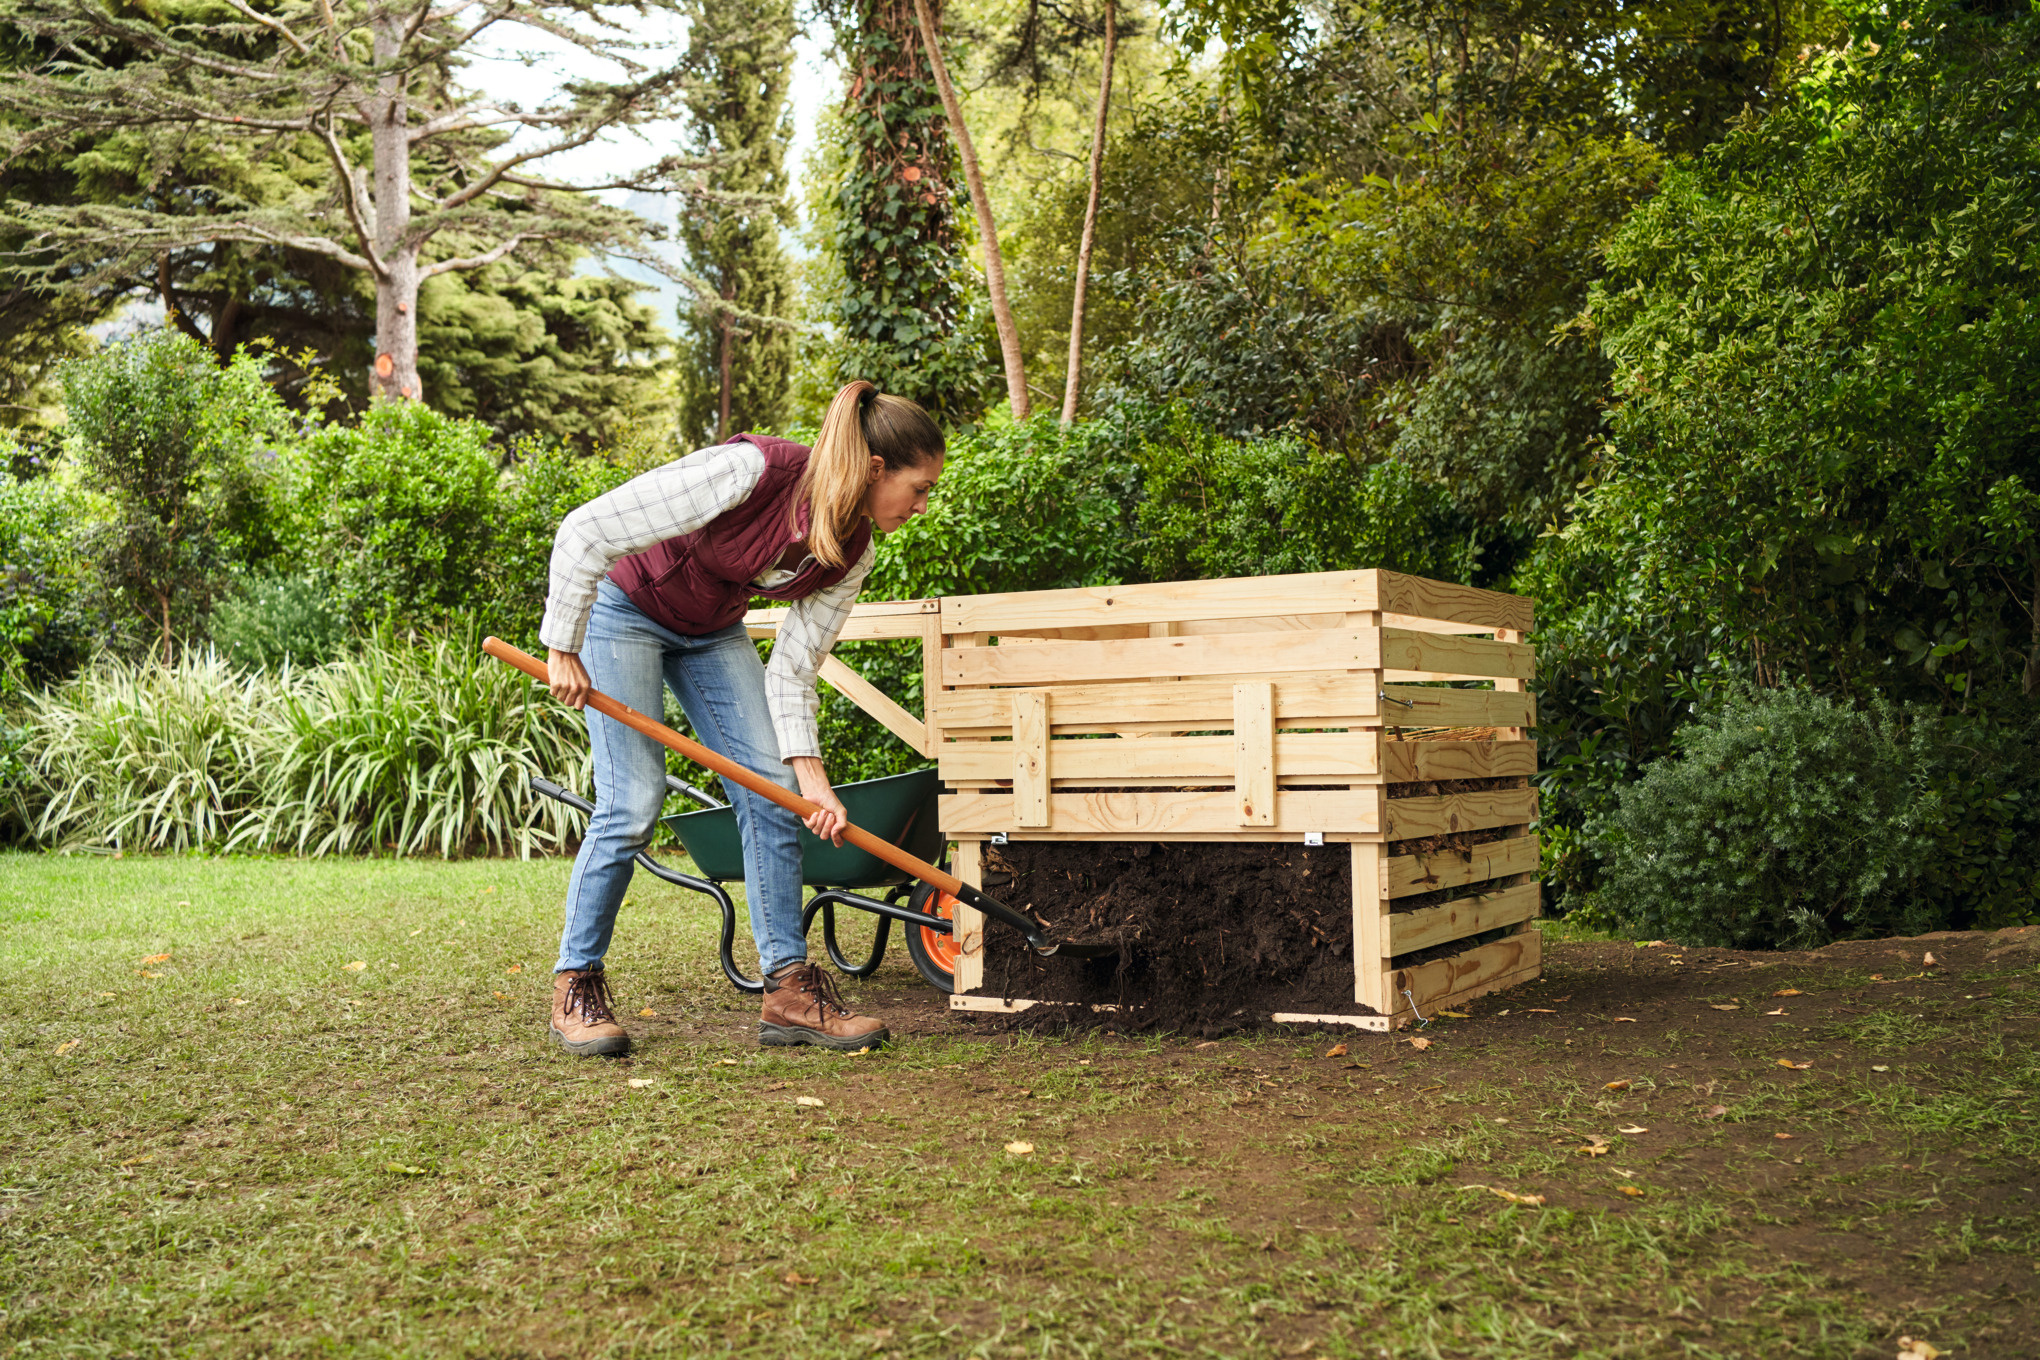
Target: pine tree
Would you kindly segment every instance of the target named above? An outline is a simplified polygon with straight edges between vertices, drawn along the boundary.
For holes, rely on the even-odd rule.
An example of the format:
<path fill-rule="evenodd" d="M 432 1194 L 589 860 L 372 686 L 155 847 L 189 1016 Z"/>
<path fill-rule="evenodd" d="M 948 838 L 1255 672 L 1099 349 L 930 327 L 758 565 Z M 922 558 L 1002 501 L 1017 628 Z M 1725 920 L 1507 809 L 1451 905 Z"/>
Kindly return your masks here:
<path fill-rule="evenodd" d="M 632 21 L 679 9 L 684 0 L 639 0 L 598 10 L 576 0 L 447 0 L 264 0 L 222 0 L 227 11 L 177 2 L 138 8 L 113 0 L 10 0 L 8 16 L 43 59 L 0 74 L 0 148 L 11 162 L 101 137 L 124 137 L 137 163 L 161 168 L 164 191 L 125 204 L 11 202 L 0 216 L 0 232 L 25 232 L 31 266 L 45 287 L 94 290 L 207 244 L 238 243 L 285 249 L 370 278 L 375 290 L 373 393 L 398 400 L 422 397 L 418 352 L 420 286 L 430 278 L 514 259 L 528 263 L 586 250 L 638 259 L 701 291 L 705 285 L 664 263 L 647 245 L 648 223 L 595 197 L 597 190 L 683 191 L 701 165 L 678 155 L 603 183 L 567 183 L 542 174 L 547 158 L 588 145 L 609 132 L 676 117 L 685 109 L 686 75 L 676 64 L 653 65 Z M 476 44 L 512 45 L 521 38 L 572 43 L 584 62 L 606 67 L 613 77 L 580 76 L 531 103 L 489 99 L 458 83 Z M 173 193 L 171 171 L 207 157 L 265 179 L 268 191 L 256 198 L 210 181 Z"/>
<path fill-rule="evenodd" d="M 786 420 L 795 346 L 790 330 L 745 321 L 744 316 L 780 316 L 791 309 L 793 280 L 779 232 L 791 221 L 784 156 L 793 130 L 786 100 L 792 73 L 795 26 L 791 0 L 688 0 L 690 44 L 683 65 L 690 75 L 689 110 L 693 120 L 688 150 L 713 165 L 703 178 L 713 194 L 681 218 L 677 232 L 692 269 L 716 294 L 683 301 L 680 305 L 682 398 L 679 423 L 683 435 L 696 441 L 723 440 L 741 431 L 779 428 Z"/>

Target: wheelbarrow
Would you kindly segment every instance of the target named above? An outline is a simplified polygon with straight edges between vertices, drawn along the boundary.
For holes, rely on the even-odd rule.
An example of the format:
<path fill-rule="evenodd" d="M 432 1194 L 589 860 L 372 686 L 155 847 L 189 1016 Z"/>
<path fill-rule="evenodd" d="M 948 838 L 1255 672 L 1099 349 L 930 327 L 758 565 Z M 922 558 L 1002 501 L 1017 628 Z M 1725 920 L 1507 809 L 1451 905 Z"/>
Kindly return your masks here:
<path fill-rule="evenodd" d="M 824 946 L 833 965 L 847 975 L 860 978 L 872 975 L 884 961 L 894 920 L 903 924 L 909 959 L 926 982 L 944 993 L 952 992 L 958 947 L 952 932 L 956 900 L 851 843 L 838 847 L 803 828 L 799 829 L 803 884 L 819 889 L 803 907 L 802 932 L 808 934 L 817 915 L 822 918 Z M 700 805 L 700 810 L 663 817 L 661 823 L 677 835 L 700 875 L 678 872 L 641 851 L 635 862 L 663 881 L 703 894 L 715 900 L 722 917 L 718 956 L 725 976 L 742 992 L 761 992 L 763 981 L 746 976 L 733 958 L 738 912 L 724 884 L 746 877 L 736 810 L 696 787 L 668 774 L 668 791 Z M 936 803 L 942 787 L 936 771 L 924 770 L 837 786 L 836 792 L 853 822 L 917 858 L 936 862 L 944 853 Z M 876 934 L 863 962 L 849 960 L 838 942 L 836 909 L 841 905 L 877 916 Z M 535 791 L 587 814 L 593 804 L 550 780 L 533 779 Z"/>
<path fill-rule="evenodd" d="M 863 827 L 854 813 L 842 835 L 850 847 L 864 852 L 902 875 L 889 901 L 831 887 L 804 908 L 804 932 L 817 911 L 828 913 L 825 931 L 832 964 L 861 977 L 878 966 L 889 920 L 902 920 L 911 927 L 952 939 L 954 907 L 960 903 L 1020 932 L 1037 954 L 1091 957 L 1117 952 L 1117 946 L 1051 941 L 1042 923 L 1010 907 L 901 844 L 918 826 L 936 849 L 942 844 L 932 814 L 918 811 L 934 797 L 934 787 L 925 785 L 919 795 L 904 794 L 899 804 L 913 809 L 892 840 Z M 598 691 L 591 691 L 586 706 L 721 774 L 726 779 L 805 818 L 820 810 L 818 805 Z M 842 958 L 833 938 L 833 909 L 840 903 L 881 917 L 881 946 L 860 972 Z M 636 860 L 660 878 L 718 897 L 724 913 L 721 953 L 725 973 L 741 990 L 762 990 L 762 985 L 737 970 L 731 953 L 735 927 L 734 906 L 715 880 L 675 874 L 640 852 Z M 669 778 L 669 786 L 712 807 L 670 819 L 692 851 L 687 824 L 697 817 L 727 817 L 727 833 L 712 860 L 727 870 L 727 879 L 742 876 L 734 813 L 698 790 Z M 550 683 L 546 664 L 495 637 L 483 641 L 484 651 L 543 684 Z M 920 880 L 920 889 L 909 890 L 905 907 L 896 900 L 909 879 Z M 827 882 L 811 872 L 804 850 L 803 879 L 807 882 Z M 553 785 L 541 790 L 566 801 L 567 791 Z M 593 809 L 576 797 L 570 805 Z M 891 781 L 865 781 L 866 786 Z"/>

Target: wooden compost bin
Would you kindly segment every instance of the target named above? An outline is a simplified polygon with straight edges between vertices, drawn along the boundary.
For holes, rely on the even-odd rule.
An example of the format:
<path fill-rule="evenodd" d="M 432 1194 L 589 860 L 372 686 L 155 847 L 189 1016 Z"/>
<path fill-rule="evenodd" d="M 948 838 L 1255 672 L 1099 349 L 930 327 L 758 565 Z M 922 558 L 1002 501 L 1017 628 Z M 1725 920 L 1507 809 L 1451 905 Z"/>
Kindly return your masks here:
<path fill-rule="evenodd" d="M 1276 1014 L 1275 1018 L 1382 1029 L 1539 976 L 1536 796 L 1525 777 L 1535 774 L 1533 675 L 1532 600 L 1372 569 L 1331 573 L 942 598 L 937 625 L 924 618 L 930 706 L 919 732 L 951 792 L 941 800 L 943 830 L 957 844 L 955 871 L 981 887 L 986 843 L 1041 840 L 1284 842 L 1351 846 L 1355 955 L 1351 1013 Z M 1022 1010 L 1033 1001 L 984 993 L 984 920 L 964 909 L 954 1008 L 984 1011 Z M 1397 844 L 1502 828 L 1502 837 L 1473 847 L 1404 854 Z M 1520 780 L 1523 786 L 1412 796 L 1390 786 L 1463 780 Z M 1503 936 L 1402 969 L 1392 960 L 1500 930 Z M 1398 899 L 1477 886 L 1477 891 L 1420 910 L 1396 911 Z"/>

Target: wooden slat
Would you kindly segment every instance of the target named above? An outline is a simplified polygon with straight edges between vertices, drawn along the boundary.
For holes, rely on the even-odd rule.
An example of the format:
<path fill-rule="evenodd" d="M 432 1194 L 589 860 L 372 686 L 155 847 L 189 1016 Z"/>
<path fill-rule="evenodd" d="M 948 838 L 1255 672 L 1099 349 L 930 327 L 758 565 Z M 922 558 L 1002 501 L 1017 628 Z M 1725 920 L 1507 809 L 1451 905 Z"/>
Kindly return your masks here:
<path fill-rule="evenodd" d="M 1489 739 L 1473 741 L 1383 741 L 1381 748 L 1381 774 L 1387 783 L 1422 781 L 1534 776 L 1537 768 L 1537 744 L 1530 741 L 1502 741 Z"/>
<path fill-rule="evenodd" d="M 1390 953 L 1399 955 L 1448 943 L 1537 917 L 1541 909 L 1541 886 L 1534 881 L 1480 895 L 1458 899 L 1435 907 L 1390 916 Z"/>
<path fill-rule="evenodd" d="M 1380 687 L 1388 698 L 1379 702 L 1384 725 L 1410 727 L 1528 727 L 1536 725 L 1533 694 L 1504 694 L 1489 690 L 1463 689 L 1392 683 Z"/>
<path fill-rule="evenodd" d="M 1442 850 L 1426 856 L 1395 856 L 1386 861 L 1388 892 L 1391 897 L 1404 897 L 1517 874 L 1535 872 L 1540 867 L 1540 844 L 1535 835 L 1485 843 L 1467 850 Z"/>
<path fill-rule="evenodd" d="M 1013 703 L 1012 758 L 1015 816 L 1016 827 L 1045 829 L 1050 826 L 1049 701 L 1047 694 L 1036 691 L 1016 696 Z"/>
<path fill-rule="evenodd" d="M 818 675 L 924 757 L 932 753 L 926 726 L 867 680 L 835 656 L 831 655 L 824 658 Z"/>
<path fill-rule="evenodd" d="M 1056 740 L 1049 744 L 1053 785 L 1119 785 L 1135 780 L 1238 784 L 1239 754 L 1235 736 L 1188 737 L 1156 735 L 1137 739 Z M 1377 773 L 1380 732 L 1375 729 L 1346 732 L 1272 734 L 1272 781 L 1332 783 L 1368 780 Z M 944 783 L 957 787 L 1000 784 L 1015 779 L 1016 746 L 1009 741 L 951 740 L 935 753 Z M 1050 720 L 1057 716 L 1051 700 Z"/>
<path fill-rule="evenodd" d="M 924 619 L 939 618 L 940 602 L 937 598 L 905 601 L 858 601 L 837 641 L 918 639 L 922 636 Z M 743 618 L 747 631 L 753 639 L 774 637 L 791 611 L 784 608 L 750 610 Z"/>
<path fill-rule="evenodd" d="M 1534 601 L 1527 598 L 1387 571 L 1377 573 L 1378 604 L 1371 606 L 1388 613 L 1418 616 L 1426 619 L 1461 622 L 1490 627 L 1530 631 L 1534 628 Z"/>
<path fill-rule="evenodd" d="M 1375 834 L 1380 830 L 1380 789 L 1277 790 L 1274 828 L 1240 829 L 1234 794 L 1229 788 L 1204 792 L 1168 792 L 1050 793 L 1049 810 L 1054 831 L 1049 839 L 1089 835 L 1134 839 L 1166 839 L 1179 835 L 1219 833 L 1222 838 L 1296 840 L 1306 832 Z M 1018 832 L 1013 796 L 977 790 L 964 790 L 941 798 L 941 824 L 945 833 L 958 836 Z"/>
<path fill-rule="evenodd" d="M 1233 710 L 1233 681 L 1202 680 L 1157 684 L 1055 684 L 1043 687 L 1050 697 L 1055 734 L 1109 731 L 1137 723 L 1166 723 L 1182 730 L 1224 730 L 1230 726 Z M 1378 714 L 1381 686 L 1372 672 L 1283 676 L 1274 683 L 1276 728 L 1333 725 Z M 937 700 L 939 725 L 951 735 L 994 733 L 1010 727 L 1013 690 L 941 690 Z"/>
<path fill-rule="evenodd" d="M 1387 960 L 1390 956 L 1384 869 L 1384 848 L 1380 842 L 1356 842 L 1352 847 L 1352 892 L 1354 917 L 1355 1001 L 1385 1015 L 1393 1009 L 1387 983 Z"/>
<path fill-rule="evenodd" d="M 945 685 L 1040 685 L 1116 679 L 1361 669 L 1377 668 L 1380 637 L 1372 630 L 1340 630 L 1306 632 L 1135 638 L 1098 642 L 1039 642 L 1021 646 L 946 650 L 943 659 Z"/>
<path fill-rule="evenodd" d="M 942 610 L 945 632 L 1013 629 L 1283 616 L 1297 614 L 1301 605 L 1321 613 L 1376 609 L 1378 572 L 1367 570 L 1325 573 L 1084 588 L 943 598 Z"/>
<path fill-rule="evenodd" d="M 1273 685 L 1265 682 L 1234 685 L 1235 789 L 1239 824 L 1245 826 L 1270 826 L 1274 825 L 1276 769 Z"/>
<path fill-rule="evenodd" d="M 953 931 L 960 952 L 956 963 L 953 982 L 957 992 L 976 991 L 982 986 L 985 965 L 984 934 L 987 918 L 981 913 L 959 902 L 955 908 Z M 968 885 L 983 889 L 982 844 L 975 841 L 962 841 L 957 843 L 951 859 L 951 870 Z"/>
<path fill-rule="evenodd" d="M 1382 669 L 1453 678 L 1534 677 L 1534 651 L 1525 644 L 1500 642 L 1469 636 L 1447 635 L 1384 627 L 1381 631 L 1380 655 Z"/>
<path fill-rule="evenodd" d="M 1536 979 L 1541 973 L 1541 934 L 1533 924 L 1520 932 L 1487 945 L 1412 968 L 1393 972 L 1390 981 L 1397 1009 L 1393 1017 L 1398 1025 L 1409 1023 L 1412 1018 L 1404 989 L 1409 989 L 1425 1017 L 1481 995 Z"/>
<path fill-rule="evenodd" d="M 1536 817 L 1536 791 L 1531 789 L 1477 792 L 1386 800 L 1385 839 L 1394 841 L 1532 822 Z"/>

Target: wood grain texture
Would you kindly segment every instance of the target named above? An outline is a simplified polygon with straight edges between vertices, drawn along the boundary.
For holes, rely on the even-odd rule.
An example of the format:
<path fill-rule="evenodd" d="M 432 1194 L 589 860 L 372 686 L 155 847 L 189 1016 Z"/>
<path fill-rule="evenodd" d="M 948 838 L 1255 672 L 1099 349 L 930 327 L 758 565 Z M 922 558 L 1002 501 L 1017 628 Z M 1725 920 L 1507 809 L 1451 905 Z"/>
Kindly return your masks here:
<path fill-rule="evenodd" d="M 1276 765 L 1273 685 L 1265 682 L 1234 685 L 1234 727 L 1236 812 L 1240 826 L 1273 826 L 1275 822 Z"/>
<path fill-rule="evenodd" d="M 1376 608 L 1379 572 L 1367 570 L 1280 576 L 1082 588 L 944 598 L 942 602 L 943 627 L 949 632 L 1084 626 L 1110 623 L 1145 624 L 1161 622 L 1285 616 L 1298 613 L 1300 606 L 1317 613 Z"/>
<path fill-rule="evenodd" d="M 1012 753 L 1014 825 L 1018 827 L 1044 829 L 1051 825 L 1050 803 L 1049 702 L 1047 695 L 1037 691 L 1016 696 L 1013 704 Z"/>
<path fill-rule="evenodd" d="M 955 966 L 954 985 L 958 992 L 978 990 L 982 985 L 985 964 L 984 939 L 987 917 L 959 901 L 955 908 L 953 930 L 960 952 Z M 951 869 L 965 884 L 981 889 L 983 885 L 982 844 L 975 841 L 958 842 L 951 861 Z"/>
<path fill-rule="evenodd" d="M 1089 835 L 1127 839 L 1166 839 L 1179 834 L 1217 834 L 1221 839 L 1273 839 L 1278 831 L 1288 840 L 1309 831 L 1376 834 L 1380 826 L 1380 789 L 1276 790 L 1274 826 L 1248 830 L 1239 828 L 1235 796 L 1231 789 L 1194 792 L 1049 793 L 1052 839 Z M 984 835 L 1018 830 L 1012 795 L 964 789 L 941 798 L 941 827 L 951 835 Z"/>
<path fill-rule="evenodd" d="M 1525 644 L 1499 642 L 1471 636 L 1449 635 L 1385 627 L 1381 630 L 1380 663 L 1384 670 L 1464 678 L 1501 677 L 1531 678 L 1535 671 L 1533 650 Z"/>
<path fill-rule="evenodd" d="M 1395 856 L 1386 862 L 1387 892 L 1392 897 L 1403 897 L 1535 871 L 1540 867 L 1540 845 L 1536 835 L 1486 843 L 1466 851 L 1444 850 L 1423 856 Z"/>
<path fill-rule="evenodd" d="M 1285 672 L 1372 669 L 1378 666 L 1380 638 L 1373 630 L 1337 630 L 1135 638 L 1093 642 L 1044 641 L 1018 645 L 944 651 L 942 684 L 960 687 L 990 685 L 1033 686 L 1119 679 L 1124 680 L 1217 675 L 1254 675 Z"/>
<path fill-rule="evenodd" d="M 1529 727 L 1535 725 L 1534 696 L 1526 693 L 1508 695 L 1491 690 L 1459 689 L 1389 682 L 1381 688 L 1388 698 L 1379 702 L 1384 725 L 1403 727 Z"/>
<path fill-rule="evenodd" d="M 1536 791 L 1531 789 L 1512 789 L 1387 800 L 1385 839 L 1405 840 L 1508 825 L 1526 824 L 1536 819 Z"/>
<path fill-rule="evenodd" d="M 1354 940 L 1355 1002 L 1385 1015 L 1393 1009 L 1387 983 L 1390 952 L 1388 936 L 1388 901 L 1385 894 L 1384 847 L 1378 842 L 1361 842 L 1351 847 Z"/>
<path fill-rule="evenodd" d="M 1541 974 L 1541 934 L 1533 924 L 1518 933 L 1484 946 L 1413 968 L 1395 972 L 1390 978 L 1398 1008 L 1393 1017 L 1399 1025 L 1411 1022 L 1410 1002 L 1402 994 L 1405 988 L 1414 996 L 1419 1010 L 1428 1018 L 1438 1010 L 1452 1007 L 1478 996 L 1531 981 Z"/>
<path fill-rule="evenodd" d="M 1471 741 L 1418 740 L 1414 741 L 1384 741 L 1381 747 L 1380 772 L 1387 783 L 1426 781 L 1534 776 L 1537 769 L 1537 746 L 1531 741 L 1486 739 Z"/>
<path fill-rule="evenodd" d="M 1399 956 L 1536 918 L 1540 913 L 1541 887 L 1534 881 L 1412 912 L 1397 913 L 1390 917 L 1390 954 Z"/>
<path fill-rule="evenodd" d="M 1233 717 L 1233 680 L 1199 680 L 1159 684 L 1140 681 L 1106 684 L 1048 684 L 1040 687 L 1050 695 L 1055 735 L 1108 731 L 1131 725 L 1169 723 L 1188 730 L 1229 728 Z M 1372 672 L 1286 675 L 1275 681 L 1275 715 L 1277 728 L 1341 726 L 1353 722 L 1378 721 L 1380 684 Z M 1010 727 L 1013 690 L 946 689 L 937 694 L 937 722 L 944 731 L 957 735 L 998 733 Z"/>
<path fill-rule="evenodd" d="M 1053 786 L 1129 784 L 1139 780 L 1238 785 L 1238 744 L 1235 736 L 1186 737 L 1159 734 L 1133 739 L 1053 740 L 1048 746 Z M 1272 780 L 1332 783 L 1364 780 L 1378 773 L 1379 731 L 1359 731 L 1325 733 L 1268 733 Z M 943 781 L 953 787 L 990 787 L 1014 780 L 1018 750 L 1014 742 L 958 739 L 947 742 L 936 754 Z M 1057 714 L 1051 701 L 1049 713 L 1051 723 Z"/>
<path fill-rule="evenodd" d="M 1378 607 L 1382 612 L 1416 616 L 1431 620 L 1458 622 L 1530 632 L 1534 626 L 1534 603 L 1533 599 L 1392 572 L 1377 572 Z"/>

